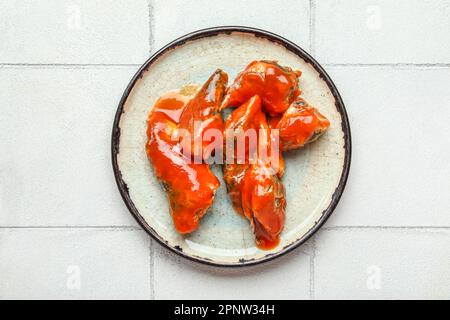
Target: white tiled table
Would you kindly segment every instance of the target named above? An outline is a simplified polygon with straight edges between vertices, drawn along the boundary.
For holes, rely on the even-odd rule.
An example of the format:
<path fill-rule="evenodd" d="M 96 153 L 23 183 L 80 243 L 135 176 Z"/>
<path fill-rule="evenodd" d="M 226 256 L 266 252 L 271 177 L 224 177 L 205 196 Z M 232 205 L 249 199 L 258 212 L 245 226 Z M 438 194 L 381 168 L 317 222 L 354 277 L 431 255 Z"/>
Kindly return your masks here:
<path fill-rule="evenodd" d="M 450 34 L 450 0 L 276 0 L 240 1 L 174 0 L 4 1 L 0 3 L 0 230 L 0 298 L 273 298 L 450 298 Z M 248 25 L 270 30 L 292 40 L 313 54 L 335 80 L 348 109 L 353 137 L 352 166 L 347 188 L 337 209 L 324 228 L 308 243 L 287 256 L 267 265 L 242 270 L 218 270 L 188 262 L 173 255 L 153 241 L 131 218 L 116 189 L 110 162 L 110 131 L 116 107 L 126 85 L 139 66 L 155 50 L 176 37 L 199 28 L 218 25 Z"/>

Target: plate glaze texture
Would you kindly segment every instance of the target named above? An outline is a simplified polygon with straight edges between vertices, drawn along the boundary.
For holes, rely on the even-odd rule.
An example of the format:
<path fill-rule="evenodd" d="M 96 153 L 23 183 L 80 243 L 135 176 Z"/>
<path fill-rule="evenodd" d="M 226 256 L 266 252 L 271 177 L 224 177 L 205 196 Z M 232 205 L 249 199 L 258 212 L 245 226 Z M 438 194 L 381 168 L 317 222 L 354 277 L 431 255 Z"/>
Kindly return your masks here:
<path fill-rule="evenodd" d="M 197 31 L 173 42 L 153 55 L 138 72 L 125 92 L 116 115 L 113 131 L 112 146 L 113 167 L 120 191 L 129 209 L 144 229 L 163 245 L 183 256 L 204 263 L 221 266 L 239 266 L 255 264 L 273 259 L 293 249 L 308 239 L 325 221 L 334 209 L 344 189 L 350 164 L 350 131 L 344 106 L 335 86 L 322 68 L 308 54 L 291 42 L 265 31 L 240 27 L 222 27 Z M 254 238 L 248 221 L 234 212 L 226 191 L 219 164 L 212 167 L 221 182 L 221 186 L 216 195 L 215 201 L 196 232 L 187 236 L 181 236 L 174 229 L 170 215 L 166 196 L 155 176 L 146 154 L 146 119 L 156 100 L 165 92 L 179 89 L 188 84 L 202 84 L 216 68 L 220 68 L 229 74 L 230 81 L 253 60 L 277 60 L 282 65 L 301 70 L 300 87 L 304 98 L 319 109 L 331 122 L 330 130 L 317 141 L 301 149 L 285 153 L 286 171 L 283 180 L 286 190 L 286 221 L 279 246 L 269 251 L 260 250 L 255 245 Z"/>

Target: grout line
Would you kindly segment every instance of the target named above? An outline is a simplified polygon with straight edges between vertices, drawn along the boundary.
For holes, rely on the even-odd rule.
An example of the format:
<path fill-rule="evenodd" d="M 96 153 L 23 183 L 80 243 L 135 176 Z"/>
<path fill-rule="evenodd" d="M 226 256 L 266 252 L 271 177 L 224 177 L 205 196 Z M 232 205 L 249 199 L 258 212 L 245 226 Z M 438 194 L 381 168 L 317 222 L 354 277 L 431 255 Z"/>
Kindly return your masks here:
<path fill-rule="evenodd" d="M 0 63 L 0 69 L 59 69 L 79 70 L 88 69 L 112 68 L 132 67 L 137 68 L 141 66 L 141 64 L 31 64 L 21 63 L 17 64 L 7 63 Z"/>
<path fill-rule="evenodd" d="M 360 230 L 364 229 L 375 230 L 450 230 L 450 226 L 325 226 L 320 229 L 323 230 Z M 59 226 L 0 226 L 0 229 L 65 229 L 99 229 L 122 230 L 142 230 L 142 228 L 138 226 L 72 226 L 68 225 L 66 226 L 63 225 Z"/>
<path fill-rule="evenodd" d="M 79 69 L 88 68 L 107 67 L 105 68 L 114 67 L 139 67 L 142 65 L 133 63 L 127 64 L 61 64 L 57 63 L 49 64 L 16 63 L 0 63 L 0 68 L 68 68 Z M 425 64 L 403 63 L 372 64 L 354 63 L 321 63 L 325 67 L 370 67 L 393 68 L 450 68 L 450 63 L 431 63 Z M 310 48 L 311 52 L 315 51 L 313 44 Z M 151 45 L 153 46 L 153 42 Z"/>
<path fill-rule="evenodd" d="M 121 230 L 142 230 L 142 228 L 133 226 L 0 226 L 0 229 L 102 229 Z"/>
<path fill-rule="evenodd" d="M 150 251 L 149 256 L 150 259 L 149 264 L 149 272 L 150 290 L 150 298 L 151 300 L 155 300 L 155 286 L 154 267 L 154 242 L 152 238 L 149 238 L 150 242 L 149 251 Z"/>
<path fill-rule="evenodd" d="M 324 227 L 321 229 L 326 230 L 358 230 L 362 229 L 383 230 L 437 230 L 441 229 L 446 230 L 450 230 L 450 226 L 332 226 L 328 227 Z"/>
<path fill-rule="evenodd" d="M 378 67 L 411 68 L 446 68 L 450 67 L 450 63 L 427 63 L 423 64 L 407 63 L 397 63 L 375 64 L 352 63 L 323 63 L 322 65 L 326 67 Z"/>
<path fill-rule="evenodd" d="M 148 40 L 149 42 L 149 53 L 152 53 L 154 50 L 154 40 L 153 33 L 154 27 L 153 10 L 154 12 L 153 0 L 147 0 L 148 10 L 148 16 L 149 22 L 148 20 L 149 36 Z"/>
<path fill-rule="evenodd" d="M 310 0 L 309 3 L 309 9 L 310 7 L 309 14 L 309 35 L 310 47 L 310 51 L 311 55 L 315 55 L 315 5 L 314 0 Z"/>
<path fill-rule="evenodd" d="M 80 64 L 76 63 L 72 64 L 70 63 L 0 63 L 1 66 L 5 66 L 30 67 L 99 67 L 97 66 L 104 67 L 112 67 L 133 66 L 139 66 L 142 64 L 126 63 L 121 63 L 113 64 L 115 63 L 110 64 L 104 63 L 94 63 Z"/>
<path fill-rule="evenodd" d="M 315 293 L 314 280 L 315 275 L 314 272 L 314 268 L 316 252 L 316 239 L 317 238 L 313 237 L 311 242 L 312 246 L 312 253 L 310 256 L 310 290 L 309 292 L 310 296 L 310 300 L 314 300 L 315 298 Z"/>

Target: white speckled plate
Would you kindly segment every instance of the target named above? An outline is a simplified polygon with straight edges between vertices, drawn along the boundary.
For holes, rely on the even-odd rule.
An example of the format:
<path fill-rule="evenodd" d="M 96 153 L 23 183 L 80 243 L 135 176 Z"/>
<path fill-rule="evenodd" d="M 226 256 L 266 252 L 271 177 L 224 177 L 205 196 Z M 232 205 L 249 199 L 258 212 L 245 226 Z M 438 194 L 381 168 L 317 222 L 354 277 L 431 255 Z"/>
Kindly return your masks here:
<path fill-rule="evenodd" d="M 131 213 L 148 233 L 163 245 L 183 256 L 207 264 L 223 266 L 239 266 L 256 264 L 278 257 L 303 243 L 324 223 L 334 209 L 344 189 L 350 165 L 351 145 L 349 124 L 343 103 L 334 84 L 319 64 L 303 50 L 291 42 L 269 32 L 245 27 L 220 27 L 197 31 L 174 41 L 153 55 L 139 70 L 128 86 L 119 105 L 114 122 L 112 141 L 112 158 L 115 177 L 122 196 Z M 230 80 L 251 61 L 260 60 L 278 60 L 280 64 L 302 70 L 300 81 L 302 96 L 330 119 L 331 125 L 327 133 L 317 141 L 302 149 L 286 154 L 286 172 L 283 180 L 287 194 L 286 222 L 279 247 L 269 251 L 257 249 L 248 221 L 234 212 L 223 182 L 216 196 L 214 204 L 202 221 L 198 231 L 188 236 L 181 236 L 173 228 L 166 196 L 155 177 L 145 152 L 147 115 L 158 97 L 166 91 L 178 89 L 189 83 L 202 84 L 217 67 L 229 73 Z M 221 170 L 217 165 L 213 170 L 221 180 Z"/>

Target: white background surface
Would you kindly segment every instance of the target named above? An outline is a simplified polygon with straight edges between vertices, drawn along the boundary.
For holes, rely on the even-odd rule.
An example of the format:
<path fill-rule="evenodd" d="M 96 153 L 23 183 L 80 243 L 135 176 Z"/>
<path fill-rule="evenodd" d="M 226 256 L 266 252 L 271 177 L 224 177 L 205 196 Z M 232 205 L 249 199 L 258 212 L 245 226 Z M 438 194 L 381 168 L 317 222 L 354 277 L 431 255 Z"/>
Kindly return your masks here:
<path fill-rule="evenodd" d="M 62 1 L 18 1 L 2 0 L 0 6 L 0 298 L 260 298 L 264 299 L 283 298 L 450 298 L 450 31 L 450 0 L 346 0 L 210 1 L 206 0 Z M 326 225 L 307 244 L 273 263 L 248 269 L 222 270 L 198 265 L 174 256 L 155 242 L 135 223 L 122 201 L 115 185 L 110 158 L 110 132 L 117 104 L 128 82 L 149 54 L 176 37 L 196 29 L 218 25 L 248 25 L 273 31 L 297 43 L 315 56 L 333 78 L 344 99 L 350 118 L 353 140 L 352 166 L 347 188 L 335 212 Z"/>

